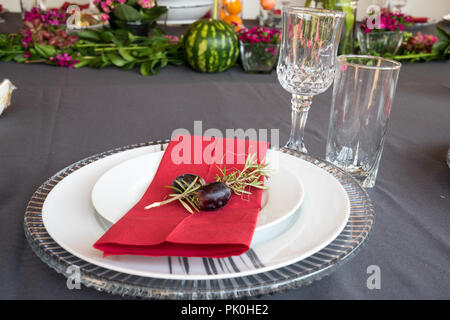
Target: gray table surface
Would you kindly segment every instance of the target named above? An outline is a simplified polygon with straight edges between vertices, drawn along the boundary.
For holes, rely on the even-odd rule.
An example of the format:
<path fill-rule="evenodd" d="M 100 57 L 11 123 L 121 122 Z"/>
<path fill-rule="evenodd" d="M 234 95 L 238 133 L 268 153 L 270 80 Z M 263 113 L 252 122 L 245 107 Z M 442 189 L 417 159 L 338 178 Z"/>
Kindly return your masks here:
<path fill-rule="evenodd" d="M 12 63 L 0 63 L 0 79 L 8 78 L 19 88 L 13 93 L 12 105 L 0 118 L 0 299 L 121 299 L 84 287 L 80 290 L 67 290 L 65 278 L 46 266 L 33 252 L 24 237 L 23 218 L 27 202 L 37 187 L 50 176 L 70 164 L 88 156 L 117 147 L 151 140 L 168 139 L 175 128 L 193 129 L 193 120 L 203 120 L 203 128 L 278 128 L 281 141 L 286 141 L 290 126 L 290 95 L 279 86 L 275 73 L 268 75 L 245 74 L 238 66 L 220 74 L 201 74 L 184 67 L 167 67 L 158 76 L 142 77 L 135 71 L 122 71 L 114 68 L 73 70 L 42 65 L 28 65 Z M 450 171 L 444 159 L 450 143 L 450 64 L 443 62 L 403 64 L 392 111 L 390 127 L 382 158 L 376 187 L 369 190 L 376 212 L 375 225 L 367 246 L 354 258 L 331 275 L 308 286 L 259 299 L 450 299 Z M 306 141 L 311 154 L 320 157 L 324 155 L 331 99 L 331 88 L 325 93 L 314 98 L 306 129 Z M 381 288 L 370 290 L 367 286 L 367 267 L 377 264 L 381 271 Z M 0 26 L 0 32 L 12 31 L 18 24 L 12 20 Z"/>

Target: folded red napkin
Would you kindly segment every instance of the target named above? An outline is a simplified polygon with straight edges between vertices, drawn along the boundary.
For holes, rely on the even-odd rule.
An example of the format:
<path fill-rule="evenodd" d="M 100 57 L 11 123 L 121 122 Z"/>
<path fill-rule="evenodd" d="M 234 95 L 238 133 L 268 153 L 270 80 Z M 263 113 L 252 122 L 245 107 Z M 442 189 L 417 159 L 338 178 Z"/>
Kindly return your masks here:
<path fill-rule="evenodd" d="M 413 17 L 411 16 L 410 18 L 411 22 L 416 23 L 425 23 L 429 20 L 428 19 L 427 17 Z"/>
<path fill-rule="evenodd" d="M 171 185 L 174 179 L 181 174 L 189 173 L 201 176 L 207 183 L 215 181 L 215 177 L 219 172 L 218 165 L 229 170 L 233 168 L 242 169 L 248 154 L 257 154 L 257 159 L 261 162 L 267 153 L 268 143 L 264 142 L 182 135 L 176 138 L 169 143 L 153 180 L 144 195 L 136 205 L 104 234 L 93 246 L 103 251 L 105 256 L 126 254 L 152 256 L 220 257 L 242 254 L 248 250 L 252 239 L 261 203 L 262 190 L 253 188 L 251 195 L 239 196 L 232 194 L 231 199 L 226 206 L 216 211 L 203 211 L 191 214 L 177 201 L 144 211 L 144 207 L 154 202 L 162 201 L 172 191 L 164 186 Z M 187 159 L 180 164 L 180 158 Z"/>

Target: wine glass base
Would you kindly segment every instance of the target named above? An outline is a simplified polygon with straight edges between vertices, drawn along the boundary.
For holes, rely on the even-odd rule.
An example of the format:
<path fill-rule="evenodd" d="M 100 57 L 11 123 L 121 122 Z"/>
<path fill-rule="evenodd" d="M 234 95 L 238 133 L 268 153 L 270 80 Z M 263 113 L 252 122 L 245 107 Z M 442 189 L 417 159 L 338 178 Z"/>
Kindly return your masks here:
<path fill-rule="evenodd" d="M 294 150 L 303 153 L 307 154 L 308 152 L 303 142 L 300 142 L 288 141 L 284 147 L 284 148 Z"/>

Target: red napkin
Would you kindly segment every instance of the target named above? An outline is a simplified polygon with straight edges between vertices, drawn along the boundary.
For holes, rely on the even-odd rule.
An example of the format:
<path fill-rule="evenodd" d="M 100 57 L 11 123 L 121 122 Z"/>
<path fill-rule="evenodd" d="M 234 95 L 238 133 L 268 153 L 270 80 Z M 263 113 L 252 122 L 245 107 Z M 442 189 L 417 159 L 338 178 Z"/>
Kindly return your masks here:
<path fill-rule="evenodd" d="M 123 217 L 115 224 L 95 243 L 94 248 L 104 251 L 104 256 L 126 254 L 152 256 L 218 257 L 224 257 L 242 254 L 248 250 L 252 239 L 261 203 L 262 190 L 253 188 L 251 195 L 239 196 L 232 194 L 231 199 L 226 206 L 216 211 L 203 211 L 191 214 L 177 201 L 162 206 L 144 210 L 144 206 L 163 200 L 172 190 L 163 186 L 170 185 L 177 176 L 187 173 L 196 174 L 204 178 L 207 183 L 215 181 L 215 177 L 219 172 L 217 166 L 226 167 L 228 171 L 233 168 L 242 169 L 248 154 L 257 154 L 259 163 L 266 156 L 268 142 L 215 138 L 183 135 L 176 138 L 169 143 L 153 180 L 141 200 Z M 190 164 L 180 163 L 180 155 L 190 160 Z"/>
<path fill-rule="evenodd" d="M 90 5 L 89 4 L 89 3 L 81 5 L 82 4 L 77 4 L 69 2 L 65 1 L 67 2 L 64 2 L 62 6 L 60 8 L 61 10 L 66 11 L 69 6 L 72 5 L 77 5 L 81 10 L 88 9 Z"/>
<path fill-rule="evenodd" d="M 411 16 L 410 18 L 411 22 L 416 23 L 425 23 L 429 20 L 428 19 L 427 17 L 413 17 Z"/>

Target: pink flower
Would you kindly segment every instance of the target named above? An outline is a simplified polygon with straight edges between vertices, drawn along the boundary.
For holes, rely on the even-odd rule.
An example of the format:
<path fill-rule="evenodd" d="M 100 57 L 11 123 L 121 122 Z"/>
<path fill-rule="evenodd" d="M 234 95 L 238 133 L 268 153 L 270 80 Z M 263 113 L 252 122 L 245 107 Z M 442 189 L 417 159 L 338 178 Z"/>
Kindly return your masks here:
<path fill-rule="evenodd" d="M 58 53 L 56 57 L 53 57 L 49 58 L 49 60 L 55 62 L 56 65 L 59 66 L 64 67 L 73 68 L 74 65 L 80 61 L 78 60 L 74 60 L 71 55 L 70 57 L 67 52 L 66 54 L 65 52 L 63 56 L 61 53 Z"/>
<path fill-rule="evenodd" d="M 101 19 L 104 21 L 108 21 L 110 18 L 108 14 L 105 13 L 101 15 Z"/>
<path fill-rule="evenodd" d="M 371 17 L 366 18 L 361 25 L 360 28 L 365 34 L 372 33 L 373 29 L 393 31 L 397 30 L 402 31 L 405 29 L 405 25 L 409 23 L 412 20 L 403 14 L 398 12 L 399 13 L 390 12 L 384 9 L 382 9 L 377 18 L 378 22 L 374 26 L 374 28 L 368 28 L 367 23 L 372 18 L 374 13 L 371 13 Z"/>
<path fill-rule="evenodd" d="M 177 44 L 179 40 L 180 39 L 176 36 L 168 35 L 164 35 L 165 38 L 171 41 L 168 41 L 173 44 Z"/>
<path fill-rule="evenodd" d="M 254 27 L 250 29 L 243 28 L 238 31 L 238 36 L 239 40 L 245 43 L 262 43 L 260 42 L 267 43 L 271 43 L 275 44 L 279 43 L 280 35 L 280 31 L 276 29 L 268 29 L 260 26 L 258 27 Z"/>
<path fill-rule="evenodd" d="M 105 2 L 102 2 L 101 5 L 102 10 L 107 13 L 111 12 L 110 11 L 110 9 Z"/>
<path fill-rule="evenodd" d="M 137 3 L 143 8 L 147 8 L 147 9 L 151 8 L 155 6 L 155 1 L 153 0 L 138 0 Z"/>

